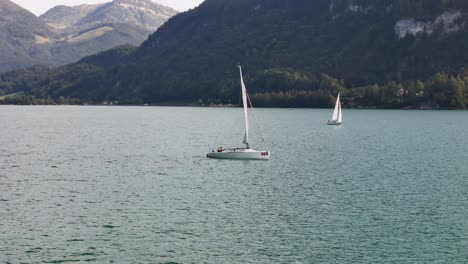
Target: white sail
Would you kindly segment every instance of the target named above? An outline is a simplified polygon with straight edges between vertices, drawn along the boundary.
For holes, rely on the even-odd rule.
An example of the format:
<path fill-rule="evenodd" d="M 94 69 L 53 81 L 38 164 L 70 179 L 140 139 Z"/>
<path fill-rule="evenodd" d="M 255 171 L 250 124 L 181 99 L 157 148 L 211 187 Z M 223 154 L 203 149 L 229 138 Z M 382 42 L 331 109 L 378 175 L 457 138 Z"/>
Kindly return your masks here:
<path fill-rule="evenodd" d="M 242 92 L 242 96 L 244 112 L 245 126 L 245 134 L 243 143 L 245 144 L 248 149 L 249 147 L 249 127 L 248 110 L 247 97 L 247 93 L 245 85 L 243 79 L 242 69 L 240 65 L 239 67 L 240 73 L 241 86 Z"/>
<path fill-rule="evenodd" d="M 339 94 L 337 99 L 338 105 L 338 118 L 337 122 L 340 123 L 342 123 L 342 114 L 341 103 L 339 98 Z"/>
<path fill-rule="evenodd" d="M 338 121 L 339 112 L 340 104 L 340 94 L 338 94 L 335 106 L 332 117 L 331 121 L 335 122 Z"/>

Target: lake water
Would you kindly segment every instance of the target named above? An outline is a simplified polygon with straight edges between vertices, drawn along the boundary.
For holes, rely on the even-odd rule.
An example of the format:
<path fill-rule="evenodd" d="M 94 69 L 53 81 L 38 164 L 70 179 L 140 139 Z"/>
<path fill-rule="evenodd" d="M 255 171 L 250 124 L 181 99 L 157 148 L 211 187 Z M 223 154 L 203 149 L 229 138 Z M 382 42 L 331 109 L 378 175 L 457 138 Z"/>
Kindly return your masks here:
<path fill-rule="evenodd" d="M 271 161 L 246 161 L 212 160 L 205 157 L 209 147 L 226 146 L 239 146 L 243 138 L 242 115 L 240 108 L 101 107 L 1 106 L 0 111 L 0 263 L 59 263 L 87 261 L 101 263 L 396 263 L 468 263 L 468 111 L 406 111 L 344 110 L 344 126 L 338 127 L 326 126 L 333 110 L 293 109 L 256 109 L 257 115 L 272 154 Z"/>

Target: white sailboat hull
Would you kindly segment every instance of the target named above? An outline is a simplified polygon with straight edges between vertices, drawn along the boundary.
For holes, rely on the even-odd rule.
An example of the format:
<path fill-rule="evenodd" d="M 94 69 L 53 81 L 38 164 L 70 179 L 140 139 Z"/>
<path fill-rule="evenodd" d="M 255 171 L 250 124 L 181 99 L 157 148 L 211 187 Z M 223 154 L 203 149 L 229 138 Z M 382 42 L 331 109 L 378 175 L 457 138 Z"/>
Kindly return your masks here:
<path fill-rule="evenodd" d="M 342 124 L 342 122 L 334 121 L 330 121 L 326 124 L 331 125 L 333 125 L 338 126 Z"/>
<path fill-rule="evenodd" d="M 270 154 L 272 154 L 268 151 L 258 151 L 250 149 L 228 149 L 218 152 L 217 150 L 213 150 L 209 153 L 207 155 L 208 158 L 221 159 L 247 160 L 267 160 L 270 158 Z"/>

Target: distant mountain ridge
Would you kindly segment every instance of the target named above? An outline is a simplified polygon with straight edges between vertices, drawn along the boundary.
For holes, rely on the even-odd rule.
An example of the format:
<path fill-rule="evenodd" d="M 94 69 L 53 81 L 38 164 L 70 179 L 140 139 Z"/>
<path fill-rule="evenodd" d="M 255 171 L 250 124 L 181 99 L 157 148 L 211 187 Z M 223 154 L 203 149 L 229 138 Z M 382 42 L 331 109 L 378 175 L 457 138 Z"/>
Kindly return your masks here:
<path fill-rule="evenodd" d="M 82 5 L 73 7 L 63 6 L 57 6 L 40 16 L 41 19 L 50 25 L 57 28 L 82 27 L 95 24 L 112 23 L 123 23 L 143 26 L 149 30 L 154 31 L 177 12 L 171 8 L 160 5 L 148 0 L 116 0 L 104 4 L 90 5 Z"/>
<path fill-rule="evenodd" d="M 149 0 L 115 0 L 109 3 L 94 5 L 82 5 L 74 7 L 58 6 L 53 8 L 38 18 L 33 14 L 8 0 L 0 0 L 0 72 L 26 67 L 36 64 L 55 66 L 77 61 L 86 56 L 107 50 L 113 47 L 125 44 L 138 45 L 145 40 L 148 36 L 168 19 L 177 13 L 175 10 L 155 3 Z"/>
<path fill-rule="evenodd" d="M 62 5 L 56 6 L 49 10 L 45 13 L 40 16 L 39 18 L 54 28 L 58 28 L 61 29 L 73 26 L 77 24 L 85 17 L 89 14 L 93 12 L 104 4 L 100 4 L 92 5 L 84 4 L 77 6 L 68 6 Z"/>

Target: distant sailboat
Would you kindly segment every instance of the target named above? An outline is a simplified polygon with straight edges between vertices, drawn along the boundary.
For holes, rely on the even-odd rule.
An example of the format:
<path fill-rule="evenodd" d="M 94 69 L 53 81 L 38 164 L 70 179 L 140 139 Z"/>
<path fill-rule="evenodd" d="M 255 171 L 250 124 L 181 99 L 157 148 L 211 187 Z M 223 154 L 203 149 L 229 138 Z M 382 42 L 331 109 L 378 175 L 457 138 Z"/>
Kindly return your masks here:
<path fill-rule="evenodd" d="M 242 148 L 230 148 L 224 149 L 222 146 L 216 149 L 212 149 L 207 155 L 208 158 L 222 159 L 226 159 L 259 160 L 268 160 L 271 154 L 265 141 L 262 135 L 261 137 L 263 142 L 266 150 L 260 151 L 255 150 L 250 148 L 249 137 L 249 125 L 248 102 L 253 112 L 253 108 L 247 93 L 245 85 L 243 80 L 242 69 L 240 65 L 239 67 L 243 106 L 245 126 L 245 133 L 243 143 L 246 146 Z M 258 121 L 256 122 L 258 127 Z M 260 128 L 259 130 L 261 135 Z"/>
<path fill-rule="evenodd" d="M 332 117 L 332 119 L 328 121 L 328 125 L 341 125 L 342 123 L 342 114 L 340 98 L 340 92 L 337 97 L 336 103 L 335 106 Z"/>

